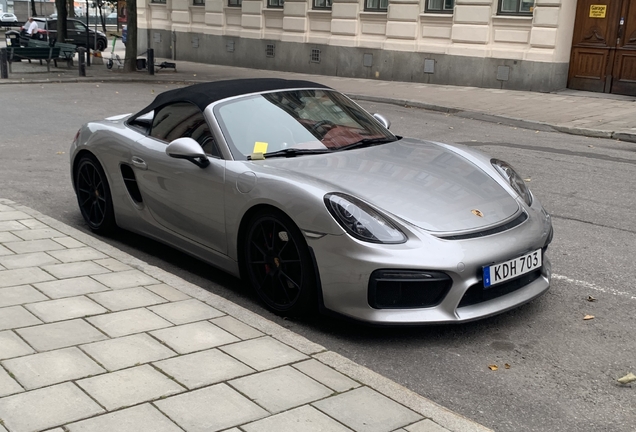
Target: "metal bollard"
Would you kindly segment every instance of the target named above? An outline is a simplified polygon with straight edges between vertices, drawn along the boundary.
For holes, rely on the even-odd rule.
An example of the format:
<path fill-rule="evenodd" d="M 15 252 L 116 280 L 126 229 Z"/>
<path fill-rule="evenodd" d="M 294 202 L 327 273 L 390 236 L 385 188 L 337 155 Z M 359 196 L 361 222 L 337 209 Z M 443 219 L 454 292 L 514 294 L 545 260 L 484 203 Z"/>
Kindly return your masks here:
<path fill-rule="evenodd" d="M 86 49 L 82 47 L 77 48 L 78 54 L 78 62 L 79 76 L 84 77 L 86 76 Z"/>
<path fill-rule="evenodd" d="M 149 75 L 153 75 L 155 74 L 154 61 L 154 49 L 150 48 L 147 52 L 147 64 Z"/>
<path fill-rule="evenodd" d="M 8 63 L 7 65 L 8 58 L 7 48 L 2 48 L 1 50 L 0 48 L 0 78 L 4 79 L 8 79 Z"/>

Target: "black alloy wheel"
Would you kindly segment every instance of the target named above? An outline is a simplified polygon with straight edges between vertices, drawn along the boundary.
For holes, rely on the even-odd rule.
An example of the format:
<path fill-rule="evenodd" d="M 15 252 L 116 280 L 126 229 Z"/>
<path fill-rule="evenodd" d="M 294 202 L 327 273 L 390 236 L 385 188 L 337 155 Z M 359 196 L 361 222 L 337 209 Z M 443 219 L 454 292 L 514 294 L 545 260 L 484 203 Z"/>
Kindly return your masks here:
<path fill-rule="evenodd" d="M 81 213 L 84 219 L 92 230 L 99 233 L 105 233 L 111 231 L 115 226 L 113 207 L 109 186 L 104 172 L 101 166 L 94 156 L 90 155 L 81 156 L 75 175 L 75 188 Z"/>
<path fill-rule="evenodd" d="M 314 268 L 308 247 L 300 231 L 289 217 L 280 212 L 272 210 L 258 213 L 251 220 L 245 240 L 243 251 L 245 275 L 263 302 L 276 313 L 287 316 L 297 316 L 312 312 L 316 305 L 316 281 Z"/>

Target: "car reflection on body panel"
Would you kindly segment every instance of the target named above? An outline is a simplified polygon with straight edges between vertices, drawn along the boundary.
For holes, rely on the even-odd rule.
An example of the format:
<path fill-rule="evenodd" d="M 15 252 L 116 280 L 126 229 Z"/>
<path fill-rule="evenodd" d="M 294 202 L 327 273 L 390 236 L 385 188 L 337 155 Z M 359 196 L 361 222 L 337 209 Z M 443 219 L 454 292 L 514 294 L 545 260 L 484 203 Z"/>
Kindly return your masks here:
<path fill-rule="evenodd" d="M 551 219 L 513 167 L 469 148 L 399 137 L 389 131 L 386 118 L 371 115 L 341 93 L 312 82 L 269 79 L 251 79 L 199 84 L 162 93 L 146 108 L 135 115 L 123 115 L 83 125 L 71 147 L 72 178 L 81 212 L 91 230 L 104 233 L 118 226 L 164 242 L 244 279 L 269 309 L 284 315 L 304 315 L 317 307 L 359 320 L 384 324 L 407 324 L 469 321 L 500 313 L 534 299 L 549 288 L 551 268 L 546 252 L 552 237 Z"/>

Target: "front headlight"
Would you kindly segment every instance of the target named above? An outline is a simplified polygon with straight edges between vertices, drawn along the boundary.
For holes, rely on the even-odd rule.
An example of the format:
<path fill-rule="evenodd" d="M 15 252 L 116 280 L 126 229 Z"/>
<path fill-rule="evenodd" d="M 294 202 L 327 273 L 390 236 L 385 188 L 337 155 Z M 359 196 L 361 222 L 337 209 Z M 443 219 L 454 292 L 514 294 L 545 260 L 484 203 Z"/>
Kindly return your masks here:
<path fill-rule="evenodd" d="M 407 239 L 403 233 L 389 221 L 368 205 L 348 195 L 337 193 L 332 193 L 325 195 L 324 200 L 327 208 L 336 221 L 351 235 L 360 240 L 375 243 L 404 243 Z"/>
<path fill-rule="evenodd" d="M 511 165 L 506 162 L 496 159 L 491 159 L 491 162 L 495 169 L 508 181 L 512 188 L 516 191 L 526 204 L 530 206 L 532 203 L 532 196 L 523 179 L 514 169 Z"/>

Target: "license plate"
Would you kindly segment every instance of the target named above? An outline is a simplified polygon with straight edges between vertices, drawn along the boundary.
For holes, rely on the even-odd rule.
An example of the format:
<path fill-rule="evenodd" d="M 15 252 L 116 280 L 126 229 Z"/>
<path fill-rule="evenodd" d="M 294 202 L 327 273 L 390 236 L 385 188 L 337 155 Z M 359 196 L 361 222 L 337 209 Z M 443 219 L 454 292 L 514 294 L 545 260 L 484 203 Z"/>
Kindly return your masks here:
<path fill-rule="evenodd" d="M 484 289 L 517 277 L 532 271 L 541 267 L 542 263 L 542 259 L 541 248 L 537 250 L 516 258 L 497 264 L 483 267 L 483 279 Z"/>

